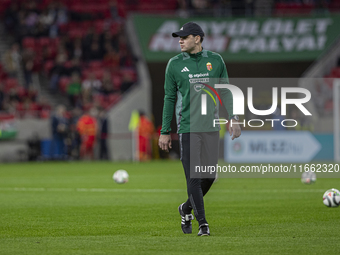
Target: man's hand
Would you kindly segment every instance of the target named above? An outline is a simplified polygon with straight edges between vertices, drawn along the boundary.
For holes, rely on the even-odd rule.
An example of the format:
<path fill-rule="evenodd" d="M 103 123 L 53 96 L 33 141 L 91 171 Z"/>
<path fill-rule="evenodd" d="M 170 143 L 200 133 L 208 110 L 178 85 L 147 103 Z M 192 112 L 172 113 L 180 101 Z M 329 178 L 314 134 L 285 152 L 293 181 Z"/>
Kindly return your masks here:
<path fill-rule="evenodd" d="M 169 152 L 169 147 L 171 150 L 172 146 L 171 141 L 171 136 L 169 135 L 163 135 L 161 134 L 159 138 L 159 143 L 158 141 L 159 146 L 161 149 L 166 151 Z"/>
<path fill-rule="evenodd" d="M 229 126 L 229 133 L 231 137 L 232 135 L 232 140 L 234 140 L 234 139 L 239 137 L 241 134 L 241 129 L 239 125 L 239 124 L 236 123 L 237 121 L 233 119 L 231 119 L 231 122 Z"/>

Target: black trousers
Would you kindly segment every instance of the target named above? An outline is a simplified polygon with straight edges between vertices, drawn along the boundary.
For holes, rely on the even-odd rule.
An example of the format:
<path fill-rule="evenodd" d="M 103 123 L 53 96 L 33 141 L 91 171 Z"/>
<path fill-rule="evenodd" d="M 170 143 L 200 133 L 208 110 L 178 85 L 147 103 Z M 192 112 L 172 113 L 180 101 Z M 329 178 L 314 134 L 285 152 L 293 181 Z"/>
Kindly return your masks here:
<path fill-rule="evenodd" d="M 191 208 L 194 210 L 194 214 L 199 223 L 201 224 L 206 222 L 203 197 L 209 190 L 215 179 L 215 173 L 211 174 L 206 172 L 202 172 L 210 166 L 216 166 L 218 162 L 219 138 L 219 131 L 214 132 L 187 133 L 179 134 L 180 150 L 180 155 L 186 178 L 187 184 L 188 199 L 185 204 L 184 208 Z M 200 168 L 201 172 L 198 172 Z M 186 213 L 191 213 L 187 211 Z"/>

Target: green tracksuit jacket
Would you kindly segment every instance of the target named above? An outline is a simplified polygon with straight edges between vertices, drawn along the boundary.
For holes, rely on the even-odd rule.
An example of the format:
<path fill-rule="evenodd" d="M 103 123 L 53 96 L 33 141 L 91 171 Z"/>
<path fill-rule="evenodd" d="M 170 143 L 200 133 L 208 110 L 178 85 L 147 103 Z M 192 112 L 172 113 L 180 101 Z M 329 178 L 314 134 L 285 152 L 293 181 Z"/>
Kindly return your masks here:
<path fill-rule="evenodd" d="M 165 92 L 163 114 L 161 134 L 169 134 L 171 130 L 170 126 L 173 115 L 173 111 L 177 96 L 176 111 L 177 133 L 202 132 L 206 132 L 219 131 L 220 125 L 213 125 L 213 120 L 219 118 L 218 112 L 220 105 L 219 96 L 223 105 L 228 111 L 229 118 L 233 116 L 233 102 L 232 93 L 227 89 L 214 89 L 214 84 L 228 84 L 229 82 L 225 64 L 221 56 L 217 53 L 205 50 L 194 54 L 189 54 L 184 52 L 170 59 L 167 65 L 165 75 Z M 206 94 L 206 115 L 202 115 L 201 111 L 202 103 L 202 94 Z"/>

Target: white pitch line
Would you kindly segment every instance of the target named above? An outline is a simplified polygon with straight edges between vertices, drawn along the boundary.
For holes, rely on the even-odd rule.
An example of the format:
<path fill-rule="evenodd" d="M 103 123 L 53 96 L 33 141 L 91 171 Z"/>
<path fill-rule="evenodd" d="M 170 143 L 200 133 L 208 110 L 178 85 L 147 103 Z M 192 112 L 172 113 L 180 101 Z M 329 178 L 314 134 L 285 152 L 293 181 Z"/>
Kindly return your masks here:
<path fill-rule="evenodd" d="M 186 189 L 115 189 L 93 188 L 40 188 L 12 187 L 14 188 L 9 187 L 7 188 L 0 188 L 0 192 L 1 191 L 38 192 L 117 192 L 140 193 L 175 193 L 186 192 Z M 321 193 L 326 191 L 322 189 L 262 189 L 250 190 L 244 189 L 213 189 L 209 192 L 216 193 Z"/>

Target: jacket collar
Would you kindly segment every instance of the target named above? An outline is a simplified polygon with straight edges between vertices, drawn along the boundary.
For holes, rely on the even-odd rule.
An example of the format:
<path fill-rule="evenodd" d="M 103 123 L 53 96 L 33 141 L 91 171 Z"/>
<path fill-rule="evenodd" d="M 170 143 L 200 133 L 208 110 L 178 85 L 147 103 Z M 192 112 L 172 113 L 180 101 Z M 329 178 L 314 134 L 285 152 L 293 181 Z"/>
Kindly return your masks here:
<path fill-rule="evenodd" d="M 184 52 L 182 53 L 183 57 L 183 61 L 184 60 L 191 58 L 195 58 L 208 57 L 207 50 L 204 50 L 202 46 L 202 51 L 198 52 L 199 53 L 190 54 L 186 52 Z"/>

